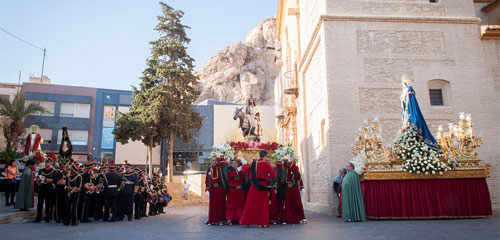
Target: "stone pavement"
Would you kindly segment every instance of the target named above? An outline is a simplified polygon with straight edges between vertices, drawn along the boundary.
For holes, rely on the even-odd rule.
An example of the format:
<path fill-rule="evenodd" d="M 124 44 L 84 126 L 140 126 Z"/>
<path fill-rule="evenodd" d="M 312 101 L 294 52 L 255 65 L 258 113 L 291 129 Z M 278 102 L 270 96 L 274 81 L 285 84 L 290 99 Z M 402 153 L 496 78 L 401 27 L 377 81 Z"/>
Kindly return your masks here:
<path fill-rule="evenodd" d="M 35 208 L 28 209 L 30 210 L 28 211 L 19 211 L 18 209 L 14 209 L 13 206 L 5 206 L 5 195 L 4 193 L 0 193 L 0 224 L 10 223 L 17 222 L 22 222 L 26 219 L 31 219 L 35 217 L 36 217 L 36 210 L 37 198 L 35 195 Z M 16 197 L 17 199 L 17 194 Z"/>
<path fill-rule="evenodd" d="M 166 207 L 166 214 L 136 220 L 111 223 L 107 222 L 95 222 L 79 225 L 75 227 L 52 223 L 13 223 L 0 225 L 0 239 L 4 240 L 19 239 L 136 239 L 229 239 L 233 240 L 246 239 L 350 239 L 466 239 L 500 239 L 500 212 L 494 212 L 494 217 L 487 219 L 403 220 L 393 221 L 371 221 L 360 223 L 347 223 L 333 216 L 307 212 L 308 224 L 302 225 L 274 225 L 267 229 L 255 228 L 247 228 L 239 225 L 229 226 L 208 226 L 202 223 L 207 219 L 207 206 L 193 206 L 191 207 Z"/>

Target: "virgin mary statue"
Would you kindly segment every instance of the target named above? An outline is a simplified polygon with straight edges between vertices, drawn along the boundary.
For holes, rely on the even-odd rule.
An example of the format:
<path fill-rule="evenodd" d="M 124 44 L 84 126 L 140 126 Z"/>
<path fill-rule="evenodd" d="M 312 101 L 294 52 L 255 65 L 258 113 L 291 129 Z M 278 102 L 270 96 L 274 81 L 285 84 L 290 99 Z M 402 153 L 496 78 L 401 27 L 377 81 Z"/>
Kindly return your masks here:
<path fill-rule="evenodd" d="M 418 135 L 422 137 L 422 141 L 428 146 L 435 149 L 440 149 L 439 145 L 429 130 L 425 120 L 417 102 L 415 90 L 414 90 L 406 76 L 403 76 L 402 82 L 402 86 L 403 90 L 401 97 L 402 121 L 402 129 L 411 129 L 415 131 Z"/>

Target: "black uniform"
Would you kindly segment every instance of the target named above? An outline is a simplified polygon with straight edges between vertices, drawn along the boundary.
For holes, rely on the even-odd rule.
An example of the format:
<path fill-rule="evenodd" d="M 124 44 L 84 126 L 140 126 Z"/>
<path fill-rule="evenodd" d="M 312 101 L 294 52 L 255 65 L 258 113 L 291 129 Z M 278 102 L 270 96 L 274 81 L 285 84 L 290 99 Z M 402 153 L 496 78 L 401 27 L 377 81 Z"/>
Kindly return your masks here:
<path fill-rule="evenodd" d="M 94 220 L 99 220 L 103 218 L 103 210 L 105 202 L 105 196 L 104 192 L 96 192 L 95 195 L 96 206 L 95 209 Z M 105 186 L 104 185 L 104 183 L 105 179 L 104 174 L 99 174 L 96 178 L 96 183 L 95 181 L 96 186 L 99 185 Z"/>
<path fill-rule="evenodd" d="M 126 214 L 129 221 L 132 219 L 133 208 L 134 194 L 134 188 L 139 185 L 138 184 L 138 178 L 137 173 L 133 172 L 131 173 L 123 173 L 122 176 L 122 182 L 124 182 L 125 183 L 123 189 L 122 188 L 119 195 L 120 203 L 120 207 L 121 211 L 120 212 L 119 219 L 122 220 Z"/>
<path fill-rule="evenodd" d="M 147 183 L 141 176 L 138 182 L 138 188 L 139 188 L 137 193 L 134 197 L 135 208 L 134 217 L 135 219 L 139 219 L 145 215 L 145 211 L 144 204 L 146 196 L 144 195 L 148 194 L 145 192 L 145 190 Z"/>
<path fill-rule="evenodd" d="M 66 172 L 62 170 L 57 170 L 54 175 L 54 184 L 56 185 L 55 190 L 56 196 L 55 213 L 56 211 L 55 218 L 56 222 L 59 223 L 63 221 L 65 214 L 65 207 L 67 195 L 66 187 L 65 189 L 66 184 L 61 182 L 59 185 L 58 183 L 60 180 L 65 179 Z"/>
<path fill-rule="evenodd" d="M 78 224 L 77 213 L 78 200 L 80 196 L 80 193 L 82 185 L 82 179 L 81 175 L 73 175 L 69 177 L 68 176 L 66 181 L 67 185 L 67 190 L 70 194 L 69 198 L 65 198 L 67 199 L 66 210 L 66 217 L 64 221 L 64 225 L 69 225 L 71 219 L 71 225 L 75 226 Z"/>
<path fill-rule="evenodd" d="M 44 201 L 45 203 L 45 222 L 49 222 L 51 218 L 52 209 L 52 205 L 51 201 L 53 196 L 52 195 L 54 191 L 53 183 L 47 183 L 48 178 L 53 180 L 55 172 L 56 171 L 52 168 L 44 168 L 39 171 L 39 175 L 40 175 L 46 178 L 46 182 L 41 184 L 38 189 L 39 191 L 38 197 L 37 212 L 37 216 L 35 222 L 40 222 L 41 220 L 43 207 Z"/>
<path fill-rule="evenodd" d="M 104 183 L 105 187 L 105 193 L 106 199 L 104 215 L 104 221 L 108 221 L 110 212 L 110 206 L 112 215 L 111 221 L 116 221 L 117 219 L 117 203 L 119 192 L 118 193 L 118 188 L 121 184 L 122 180 L 120 176 L 115 172 L 110 172 L 105 175 L 105 179 Z"/>
<path fill-rule="evenodd" d="M 90 222 L 89 217 L 89 216 L 93 216 L 91 214 L 91 210 L 92 206 L 95 206 L 93 202 L 94 200 L 94 195 L 84 186 L 89 186 L 89 187 L 94 185 L 94 178 L 87 170 L 86 172 L 82 174 L 82 190 L 80 195 L 83 200 L 83 210 L 82 223 L 89 222 Z"/>

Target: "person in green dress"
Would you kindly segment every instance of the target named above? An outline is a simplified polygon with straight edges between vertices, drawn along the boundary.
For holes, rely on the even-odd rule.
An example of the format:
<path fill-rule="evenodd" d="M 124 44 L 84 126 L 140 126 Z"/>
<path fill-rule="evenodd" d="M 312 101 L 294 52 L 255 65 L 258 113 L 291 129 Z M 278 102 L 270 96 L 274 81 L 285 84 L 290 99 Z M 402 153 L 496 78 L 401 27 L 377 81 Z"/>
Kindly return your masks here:
<path fill-rule="evenodd" d="M 366 221 L 365 211 L 364 206 L 360 183 L 360 177 L 354 170 L 354 163 L 349 162 L 346 167 L 347 171 L 348 171 L 342 181 L 341 192 L 342 190 L 342 218 L 347 222 L 351 222 Z"/>
<path fill-rule="evenodd" d="M 33 175 L 33 170 L 35 167 L 35 162 L 32 160 L 28 160 L 23 171 L 21 178 L 17 195 L 18 195 L 14 208 L 23 211 L 27 211 L 28 208 L 34 208 Z"/>

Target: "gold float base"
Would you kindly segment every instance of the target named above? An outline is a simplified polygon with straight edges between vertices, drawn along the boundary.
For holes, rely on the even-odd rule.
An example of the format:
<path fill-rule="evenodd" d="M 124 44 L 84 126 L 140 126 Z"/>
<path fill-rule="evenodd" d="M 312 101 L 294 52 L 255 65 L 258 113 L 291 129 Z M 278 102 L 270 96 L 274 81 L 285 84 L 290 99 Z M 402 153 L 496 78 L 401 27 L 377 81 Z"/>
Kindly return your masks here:
<path fill-rule="evenodd" d="M 372 171 L 368 170 L 361 176 L 361 180 L 404 180 L 413 179 L 417 180 L 426 179 L 443 179 L 466 178 L 490 178 L 490 164 L 486 164 L 483 168 L 470 168 L 450 170 L 445 172 L 441 175 L 437 174 L 428 174 L 430 175 L 410 173 L 403 171 Z"/>

